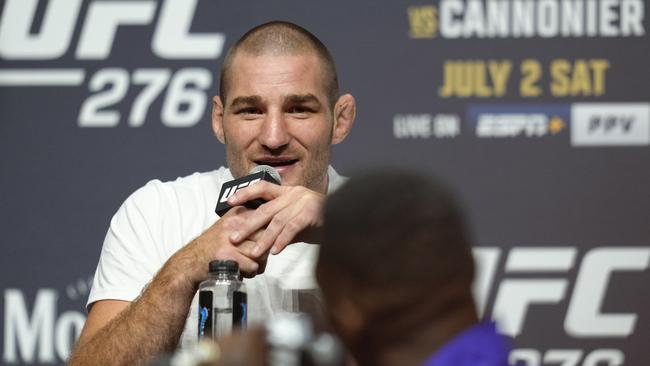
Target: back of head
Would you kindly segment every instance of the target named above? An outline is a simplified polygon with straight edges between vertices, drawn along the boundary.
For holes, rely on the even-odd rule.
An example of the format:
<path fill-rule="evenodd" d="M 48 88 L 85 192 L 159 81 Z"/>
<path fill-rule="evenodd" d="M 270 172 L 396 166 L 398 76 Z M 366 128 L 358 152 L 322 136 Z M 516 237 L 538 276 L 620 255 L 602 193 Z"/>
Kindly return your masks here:
<path fill-rule="evenodd" d="M 258 26 L 250 30 L 242 36 L 228 52 L 224 60 L 221 72 L 220 85 L 220 95 L 225 105 L 230 78 L 229 72 L 235 56 L 240 53 L 251 56 L 273 55 L 291 55 L 314 54 L 320 59 L 323 70 L 323 83 L 332 107 L 338 98 L 338 80 L 335 65 L 332 57 L 325 45 L 313 34 L 300 26 L 286 21 L 272 21 Z"/>
<path fill-rule="evenodd" d="M 405 357 L 427 354 L 431 349 L 477 321 L 471 288 L 474 272 L 474 263 L 460 211 L 452 196 L 434 179 L 411 172 L 396 170 L 372 172 L 353 178 L 327 199 L 324 215 L 324 229 L 316 273 L 326 302 L 332 325 L 361 364 L 376 364 L 385 352 L 400 346 L 417 348 L 399 354 Z"/>
<path fill-rule="evenodd" d="M 325 231 L 319 259 L 319 270 L 334 271 L 346 281 L 363 292 L 398 293 L 405 297 L 418 296 L 425 292 L 436 291 L 454 281 L 468 287 L 473 278 L 474 268 L 467 234 L 459 208 L 450 193 L 432 178 L 411 172 L 393 170 L 371 172 L 352 179 L 339 190 L 329 197 L 325 209 Z"/>

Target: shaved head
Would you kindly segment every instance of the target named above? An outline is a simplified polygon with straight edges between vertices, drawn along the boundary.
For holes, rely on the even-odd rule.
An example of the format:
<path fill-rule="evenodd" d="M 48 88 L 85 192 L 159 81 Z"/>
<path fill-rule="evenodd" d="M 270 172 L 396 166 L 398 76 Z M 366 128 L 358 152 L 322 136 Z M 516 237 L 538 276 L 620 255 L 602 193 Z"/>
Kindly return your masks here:
<path fill-rule="evenodd" d="M 332 57 L 327 49 L 319 39 L 307 30 L 295 24 L 282 21 L 273 21 L 255 27 L 242 36 L 226 55 L 221 71 L 219 91 L 222 102 L 225 108 L 231 77 L 229 73 L 234 59 L 239 54 L 250 56 L 316 55 L 321 62 L 323 83 L 323 87 L 328 98 L 330 108 L 332 109 L 338 97 L 338 80 L 335 65 Z"/>

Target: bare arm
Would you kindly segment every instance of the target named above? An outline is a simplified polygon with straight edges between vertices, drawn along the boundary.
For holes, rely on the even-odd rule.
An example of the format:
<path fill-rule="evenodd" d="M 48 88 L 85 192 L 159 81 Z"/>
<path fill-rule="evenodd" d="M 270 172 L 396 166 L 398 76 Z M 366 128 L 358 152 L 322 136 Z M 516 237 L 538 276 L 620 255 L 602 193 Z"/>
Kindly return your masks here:
<path fill-rule="evenodd" d="M 239 227 L 251 212 L 240 206 L 230 211 L 200 236 L 181 249 L 169 259 L 139 297 L 131 303 L 122 301 L 110 300 L 99 301 L 92 308 L 82 334 L 69 362 L 70 366 L 81 365 L 136 365 L 143 364 L 159 354 L 173 351 L 177 345 L 194 295 L 200 282 L 206 278 L 208 262 L 214 259 L 232 259 L 238 261 L 243 272 L 250 275 L 258 272 L 259 264 L 248 257 L 255 244 L 251 240 L 237 246 L 232 245 L 228 239 L 228 235 L 234 228 Z"/>
<path fill-rule="evenodd" d="M 123 310 L 128 307 L 132 302 L 120 300 L 102 300 L 93 304 L 85 323 L 80 338 L 82 340 L 87 340 L 107 324 L 110 320 L 114 318 Z"/>

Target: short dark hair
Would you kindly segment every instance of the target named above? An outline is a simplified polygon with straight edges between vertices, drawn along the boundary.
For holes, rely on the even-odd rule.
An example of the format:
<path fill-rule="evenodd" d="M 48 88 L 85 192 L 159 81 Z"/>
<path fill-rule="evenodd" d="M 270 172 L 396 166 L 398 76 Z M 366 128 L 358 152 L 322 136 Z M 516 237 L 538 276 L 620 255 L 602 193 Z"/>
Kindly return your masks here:
<path fill-rule="evenodd" d="M 332 109 L 337 100 L 339 94 L 337 71 L 332 56 L 327 48 L 315 35 L 296 24 L 284 21 L 273 21 L 258 26 L 248 31 L 230 48 L 226 55 L 221 69 L 219 89 L 220 96 L 225 106 L 230 77 L 229 72 L 235 55 L 240 52 L 255 56 L 269 54 L 281 55 L 292 54 L 302 54 L 313 52 L 321 62 L 323 67 L 323 76 L 324 86 L 330 107 Z"/>
<path fill-rule="evenodd" d="M 352 179 L 327 199 L 324 214 L 324 231 L 317 270 L 336 274 L 337 278 L 344 280 L 350 286 L 368 292 L 390 294 L 396 290 L 409 293 L 430 292 L 454 282 L 469 287 L 474 277 L 474 264 L 467 232 L 459 206 L 449 191 L 434 178 L 413 172 L 396 169 L 373 170 Z"/>

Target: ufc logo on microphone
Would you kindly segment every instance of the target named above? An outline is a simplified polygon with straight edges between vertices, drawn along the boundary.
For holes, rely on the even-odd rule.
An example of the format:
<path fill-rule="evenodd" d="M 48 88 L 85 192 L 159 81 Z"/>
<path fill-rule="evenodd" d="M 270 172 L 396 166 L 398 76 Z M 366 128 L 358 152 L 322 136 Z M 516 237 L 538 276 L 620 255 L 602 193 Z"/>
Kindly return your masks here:
<path fill-rule="evenodd" d="M 249 186 L 261 180 L 261 178 L 257 178 L 250 181 L 244 182 L 238 185 L 234 185 L 230 187 L 226 187 L 223 192 L 222 195 L 219 200 L 219 203 L 223 203 L 225 202 L 233 195 L 239 190 Z"/>

